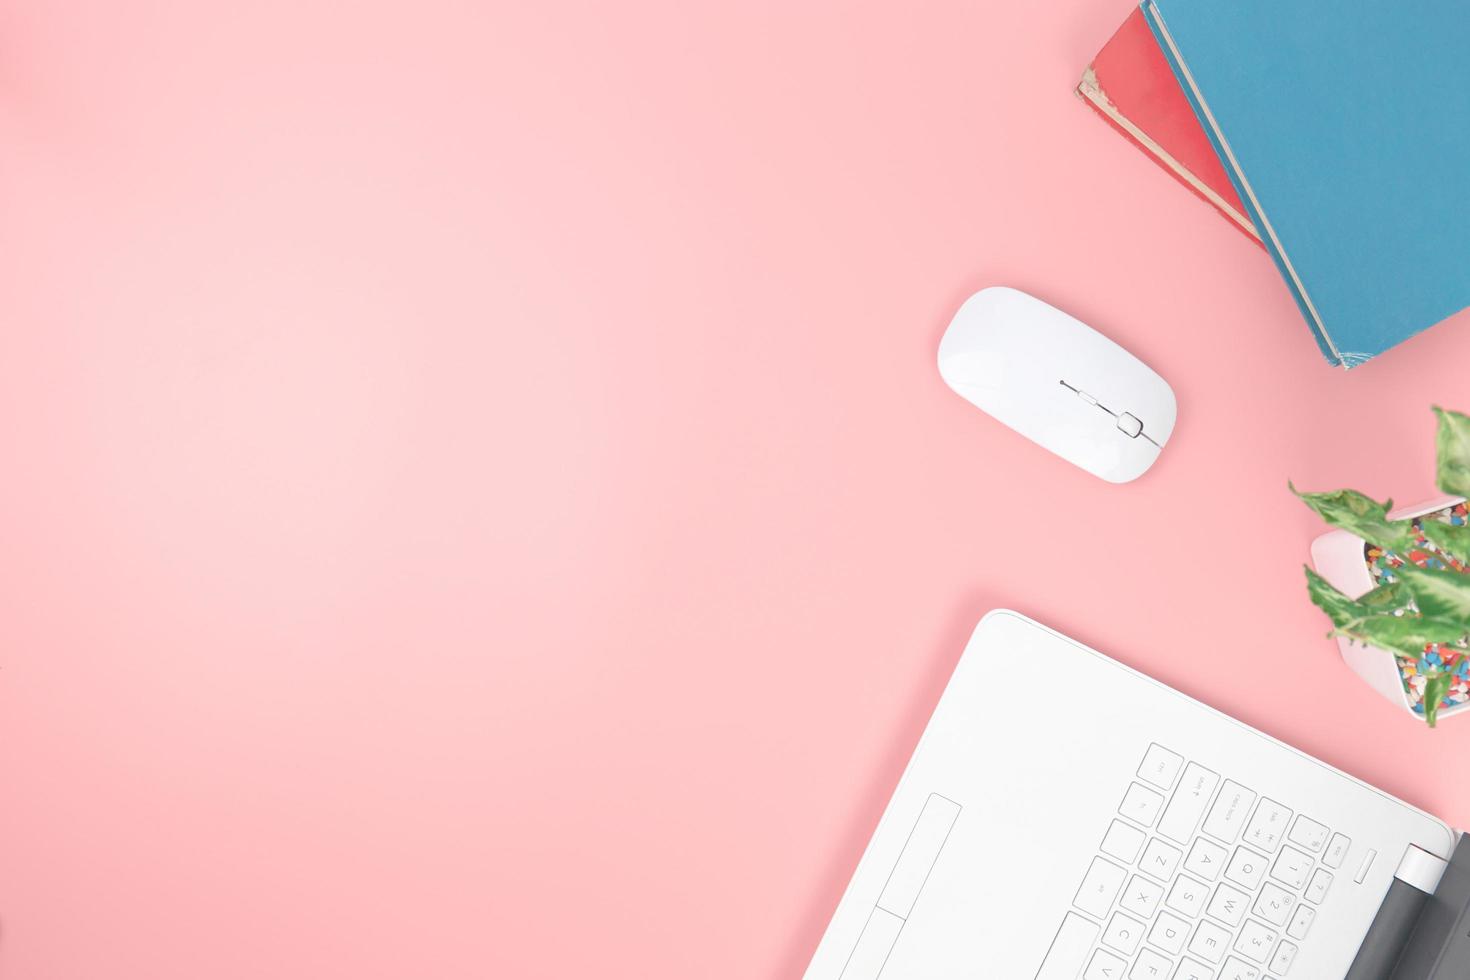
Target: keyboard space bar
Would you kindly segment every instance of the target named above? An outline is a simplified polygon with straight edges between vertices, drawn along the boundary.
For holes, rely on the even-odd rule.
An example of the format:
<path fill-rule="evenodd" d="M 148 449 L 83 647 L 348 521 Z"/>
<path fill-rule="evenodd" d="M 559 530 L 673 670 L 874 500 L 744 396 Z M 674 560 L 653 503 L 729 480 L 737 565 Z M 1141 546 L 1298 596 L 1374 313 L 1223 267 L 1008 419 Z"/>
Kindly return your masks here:
<path fill-rule="evenodd" d="M 1068 912 L 1034 980 L 1075 980 L 1083 966 L 1083 961 L 1098 934 L 1098 926 L 1079 915 Z"/>

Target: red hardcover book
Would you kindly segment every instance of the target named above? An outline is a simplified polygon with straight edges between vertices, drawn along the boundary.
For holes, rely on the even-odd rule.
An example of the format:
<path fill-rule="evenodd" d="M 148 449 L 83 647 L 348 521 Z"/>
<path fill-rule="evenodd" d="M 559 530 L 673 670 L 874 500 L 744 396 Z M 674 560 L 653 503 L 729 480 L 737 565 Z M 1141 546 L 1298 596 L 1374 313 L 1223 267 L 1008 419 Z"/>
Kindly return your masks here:
<path fill-rule="evenodd" d="M 1261 240 L 1222 164 L 1179 85 L 1141 10 L 1136 7 L 1086 70 L 1076 90 L 1106 121 L 1259 244 Z"/>

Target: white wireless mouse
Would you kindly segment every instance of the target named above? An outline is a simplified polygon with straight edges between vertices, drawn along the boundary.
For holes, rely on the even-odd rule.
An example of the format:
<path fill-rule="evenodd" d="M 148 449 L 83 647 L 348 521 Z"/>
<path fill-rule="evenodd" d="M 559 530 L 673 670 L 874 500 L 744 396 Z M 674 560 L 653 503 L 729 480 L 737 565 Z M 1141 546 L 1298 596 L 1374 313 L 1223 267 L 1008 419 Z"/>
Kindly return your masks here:
<path fill-rule="evenodd" d="M 1132 481 L 1149 469 L 1169 439 L 1176 421 L 1176 399 L 1169 385 L 1142 361 L 1077 319 L 1025 293 L 997 285 L 974 294 L 960 308 L 941 340 L 938 359 L 941 376 L 956 393 L 1027 438 L 1100 478 L 1117 484 Z"/>

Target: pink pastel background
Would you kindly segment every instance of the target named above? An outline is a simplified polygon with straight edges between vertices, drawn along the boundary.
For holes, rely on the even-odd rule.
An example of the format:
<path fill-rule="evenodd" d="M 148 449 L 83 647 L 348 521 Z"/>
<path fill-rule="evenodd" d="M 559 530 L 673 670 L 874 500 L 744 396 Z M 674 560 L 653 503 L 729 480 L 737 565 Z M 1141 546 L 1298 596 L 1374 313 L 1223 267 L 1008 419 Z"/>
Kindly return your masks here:
<path fill-rule="evenodd" d="M 975 620 L 991 606 L 1012 605 L 1450 820 L 1470 823 L 1470 786 L 1449 776 L 1470 745 L 1470 719 L 1427 734 L 1346 672 L 1303 593 L 1300 566 L 1317 525 L 1285 488 L 1353 485 L 1407 502 L 1433 495 L 1430 402 L 1469 407 L 1464 316 L 1347 375 L 1323 363 L 1265 254 L 1096 119 L 1070 89 L 1131 2 L 706 3 L 214 2 L 0 2 L 0 975 L 17 980 L 798 977 Z M 1180 395 L 1180 424 L 1160 464 L 1136 485 L 1106 486 L 1005 431 L 944 388 L 933 360 L 946 319 L 969 292 L 996 282 L 1031 290 L 1099 327 L 1159 369 Z M 1065 705 L 1032 692 L 1043 672 L 1019 663 L 1015 697 L 1033 700 L 1038 727 Z"/>

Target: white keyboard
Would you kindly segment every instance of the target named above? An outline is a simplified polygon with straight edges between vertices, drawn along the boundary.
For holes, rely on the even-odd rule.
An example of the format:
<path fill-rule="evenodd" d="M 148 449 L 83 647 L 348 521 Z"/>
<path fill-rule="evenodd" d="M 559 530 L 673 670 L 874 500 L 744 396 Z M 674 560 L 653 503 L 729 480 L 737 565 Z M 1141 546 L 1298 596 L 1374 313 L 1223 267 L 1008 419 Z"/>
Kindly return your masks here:
<path fill-rule="evenodd" d="M 1282 980 L 1287 977 L 1349 851 L 1350 839 L 1311 818 L 1157 744 L 1151 744 L 1104 835 L 1035 980 Z"/>

